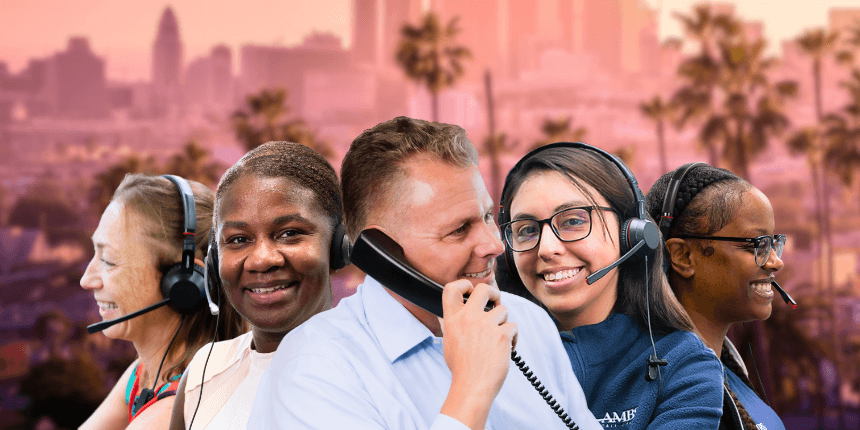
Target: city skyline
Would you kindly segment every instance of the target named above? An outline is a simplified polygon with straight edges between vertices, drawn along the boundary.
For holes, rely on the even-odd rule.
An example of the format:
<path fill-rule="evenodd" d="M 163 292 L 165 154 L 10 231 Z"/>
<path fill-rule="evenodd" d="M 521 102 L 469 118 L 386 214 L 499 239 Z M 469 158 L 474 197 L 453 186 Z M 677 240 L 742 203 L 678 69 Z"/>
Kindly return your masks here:
<path fill-rule="evenodd" d="M 207 2 L 204 10 L 200 2 L 191 0 L 178 0 L 163 3 L 149 2 L 98 3 L 75 1 L 56 2 L 50 7 L 40 2 L 39 7 L 10 0 L 0 0 L 0 10 L 14 11 L 0 15 L 0 28 L 6 28 L 6 34 L 0 40 L 0 62 L 5 63 L 11 73 L 20 72 L 31 59 L 53 55 L 65 46 L 69 37 L 87 37 L 94 53 L 106 59 L 106 78 L 113 81 L 147 81 L 151 79 L 152 44 L 156 36 L 154 29 L 166 7 L 171 7 L 175 11 L 184 48 L 183 64 L 187 65 L 196 58 L 208 55 L 216 45 L 226 45 L 236 56 L 243 45 L 296 46 L 312 32 L 330 33 L 340 38 L 343 48 L 350 48 L 353 36 L 353 0 L 322 0 L 313 4 L 296 1 L 273 3 L 260 1 L 239 5 L 223 1 Z M 800 35 L 804 29 L 828 25 L 828 11 L 832 8 L 853 6 L 851 1 L 825 0 L 812 4 L 802 1 L 761 0 L 732 2 L 738 15 L 749 21 L 762 21 L 771 54 L 780 54 L 780 41 Z M 679 0 L 642 0 L 651 8 L 663 7 L 659 17 L 659 39 L 682 36 L 674 12 L 689 13 L 693 5 L 701 1 Z M 425 9 L 431 4 L 431 0 L 422 0 Z M 34 21 L 48 25 L 33 25 Z M 774 9 L 780 11 L 775 19 Z"/>

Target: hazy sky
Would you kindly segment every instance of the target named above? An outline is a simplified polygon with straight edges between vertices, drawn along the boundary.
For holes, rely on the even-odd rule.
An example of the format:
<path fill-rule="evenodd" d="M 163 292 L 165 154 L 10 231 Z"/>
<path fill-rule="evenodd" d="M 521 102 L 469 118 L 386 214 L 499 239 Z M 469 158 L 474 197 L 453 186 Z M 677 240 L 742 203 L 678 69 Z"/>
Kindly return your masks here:
<path fill-rule="evenodd" d="M 250 0 L 175 0 L 168 2 L 145 0 L 0 0 L 0 61 L 5 62 L 14 73 L 25 67 L 29 58 L 46 56 L 64 48 L 70 35 L 87 35 L 94 52 L 107 58 L 108 78 L 128 80 L 149 79 L 151 47 L 154 40 L 158 21 L 165 7 L 171 4 L 176 14 L 185 48 L 185 62 L 207 53 L 217 44 L 224 43 L 231 47 L 236 57 L 239 46 L 246 43 L 294 45 L 312 30 L 332 32 L 342 37 L 346 47 L 351 42 L 352 0 L 290 0 L 272 1 Z M 764 21 L 766 35 L 774 46 L 781 39 L 794 37 L 807 28 L 826 25 L 829 7 L 860 7 L 858 0 L 739 0 L 736 8 L 740 16 L 748 20 Z M 645 0 L 655 8 L 662 2 L 661 36 L 681 35 L 677 22 L 671 15 L 674 10 L 688 13 L 698 0 Z"/>

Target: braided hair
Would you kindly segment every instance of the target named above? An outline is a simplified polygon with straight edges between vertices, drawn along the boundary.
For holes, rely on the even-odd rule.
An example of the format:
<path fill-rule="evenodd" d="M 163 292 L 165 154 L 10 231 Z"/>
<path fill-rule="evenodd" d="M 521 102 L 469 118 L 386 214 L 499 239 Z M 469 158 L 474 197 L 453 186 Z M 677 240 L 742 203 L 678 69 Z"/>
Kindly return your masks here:
<path fill-rule="evenodd" d="M 754 392 L 756 391 L 748 377 L 734 357 L 730 352 L 728 347 L 724 345 L 722 349 L 720 360 L 727 369 L 736 375 Z M 745 408 L 739 400 L 726 381 L 725 386 L 735 404 L 740 415 L 744 430 L 757 430 L 756 424 Z"/>
<path fill-rule="evenodd" d="M 735 216 L 737 211 L 741 206 L 743 193 L 754 187 L 744 179 L 727 170 L 703 164 L 694 167 L 686 174 L 679 185 L 672 213 L 672 221 L 670 225 L 668 237 L 664 237 L 663 240 L 682 235 L 710 235 L 726 226 Z M 675 171 L 671 171 L 660 177 L 646 195 L 646 204 L 649 215 L 654 219 L 660 219 L 667 188 Z M 668 253 L 664 246 L 664 261 L 669 261 Z"/>

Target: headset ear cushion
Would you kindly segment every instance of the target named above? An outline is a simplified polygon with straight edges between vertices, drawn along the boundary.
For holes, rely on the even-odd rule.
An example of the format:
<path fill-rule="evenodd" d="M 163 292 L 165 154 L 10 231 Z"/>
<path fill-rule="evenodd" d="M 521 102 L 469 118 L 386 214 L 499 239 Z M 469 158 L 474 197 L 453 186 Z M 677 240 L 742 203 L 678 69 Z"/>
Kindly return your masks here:
<path fill-rule="evenodd" d="M 341 223 L 334 229 L 330 250 L 330 265 L 331 269 L 336 270 L 340 269 L 350 264 L 350 242 L 346 232 L 345 226 Z"/>
<path fill-rule="evenodd" d="M 620 246 L 620 255 L 623 255 L 629 251 L 634 245 L 631 244 L 629 240 L 630 228 L 631 222 L 633 221 L 633 217 L 624 221 L 621 226 L 620 237 L 619 236 Z"/>
<path fill-rule="evenodd" d="M 182 312 L 187 312 L 192 311 L 201 303 L 205 301 L 203 269 L 196 264 L 192 265 L 193 269 L 190 275 L 182 272 L 182 263 L 176 263 L 165 271 L 161 282 L 161 291 L 164 298 L 171 298 L 170 304 Z"/>
<path fill-rule="evenodd" d="M 523 283 L 519 275 L 514 259 L 513 252 L 512 248 L 505 245 L 504 262 L 507 268 L 511 278 L 515 283 L 519 284 Z"/>
<path fill-rule="evenodd" d="M 660 241 L 660 232 L 656 225 L 648 219 L 630 218 L 622 224 L 620 241 L 621 243 L 621 255 L 626 253 L 641 241 L 645 241 L 645 245 L 637 251 L 636 256 L 645 256 L 651 253 L 658 248 Z"/>

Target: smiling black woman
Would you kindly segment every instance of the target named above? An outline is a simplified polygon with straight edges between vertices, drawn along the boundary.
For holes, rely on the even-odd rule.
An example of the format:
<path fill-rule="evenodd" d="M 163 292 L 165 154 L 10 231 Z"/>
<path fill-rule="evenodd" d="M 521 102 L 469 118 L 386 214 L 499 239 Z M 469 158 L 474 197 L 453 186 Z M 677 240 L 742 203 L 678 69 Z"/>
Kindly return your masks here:
<path fill-rule="evenodd" d="M 790 299 L 774 282 L 776 272 L 784 267 L 781 257 L 786 239 L 786 235 L 774 234 L 775 226 L 773 209 L 768 199 L 761 191 L 731 172 L 700 163 L 683 166 L 662 176 L 649 191 L 647 198 L 650 215 L 656 219 L 662 219 L 667 262 L 667 277 L 674 292 L 691 317 L 703 342 L 720 357 L 725 369 L 726 394 L 720 428 L 754 430 L 758 428 L 785 429 L 779 417 L 754 391 L 742 360 L 726 337 L 728 330 L 733 323 L 768 319 L 771 313 L 775 289 Z"/>

